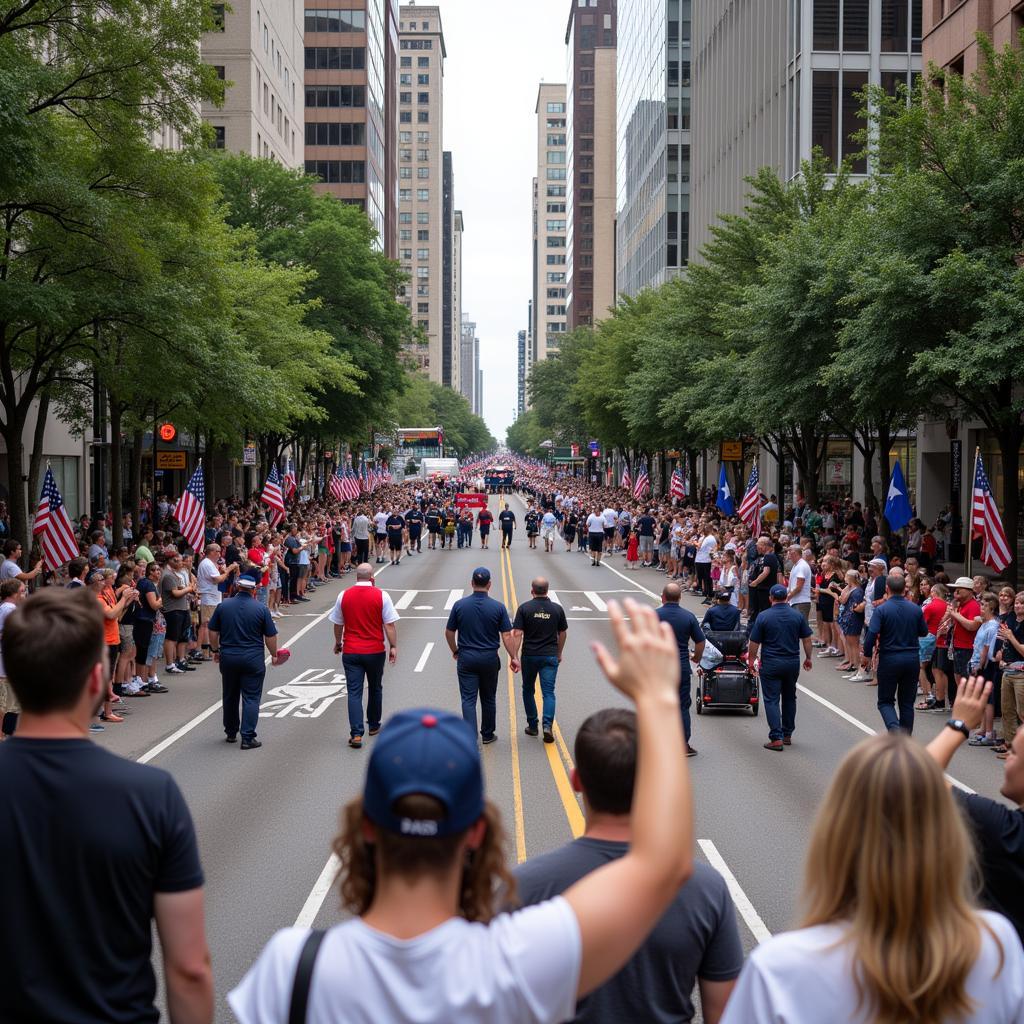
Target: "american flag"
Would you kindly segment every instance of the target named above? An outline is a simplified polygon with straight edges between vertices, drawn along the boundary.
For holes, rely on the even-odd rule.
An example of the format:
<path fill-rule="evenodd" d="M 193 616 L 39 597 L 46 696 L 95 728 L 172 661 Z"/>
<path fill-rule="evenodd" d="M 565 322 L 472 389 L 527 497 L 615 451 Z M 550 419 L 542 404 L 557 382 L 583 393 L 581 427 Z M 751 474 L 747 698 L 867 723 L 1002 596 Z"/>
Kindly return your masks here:
<path fill-rule="evenodd" d="M 73 526 L 49 465 L 45 474 L 33 527 L 33 536 L 40 536 L 40 542 L 44 564 L 47 569 L 54 570 L 79 555 L 79 547 L 76 541 Z"/>
<path fill-rule="evenodd" d="M 983 540 L 980 557 L 982 562 L 999 572 L 1006 568 L 1013 560 L 1000 515 L 985 472 L 982 459 L 979 451 L 976 458 L 971 521 L 972 538 L 980 536 Z"/>
<path fill-rule="evenodd" d="M 356 473 L 350 470 L 346 469 L 343 480 L 346 498 L 351 501 L 358 499 L 360 492 L 359 480 Z"/>
<path fill-rule="evenodd" d="M 670 482 L 670 497 L 674 499 L 682 499 L 686 497 L 686 488 L 684 479 L 680 470 L 677 468 L 673 470 Z"/>
<path fill-rule="evenodd" d="M 337 501 L 343 500 L 344 494 L 344 488 L 342 479 L 338 471 L 338 468 L 331 474 L 328 486 L 329 492 L 333 498 Z"/>
<path fill-rule="evenodd" d="M 763 503 L 759 487 L 759 471 L 756 462 L 752 468 L 747 487 L 738 509 L 738 515 L 754 536 L 759 536 L 761 525 L 761 508 Z"/>
<path fill-rule="evenodd" d="M 205 536 L 205 482 L 201 463 L 199 462 L 175 510 L 175 516 L 182 534 L 193 551 L 202 551 Z"/>
<path fill-rule="evenodd" d="M 632 488 L 632 479 L 630 470 L 628 465 L 626 465 L 623 470 L 621 484 L 622 489 L 628 492 L 630 492 Z"/>
<path fill-rule="evenodd" d="M 283 496 L 286 501 L 291 500 L 295 493 L 297 488 L 297 482 L 293 462 L 288 458 L 282 484 Z"/>
<path fill-rule="evenodd" d="M 270 526 L 274 527 L 285 518 L 285 508 L 280 476 L 276 465 L 272 465 L 260 499 L 265 504 L 272 510 L 269 518 Z"/>
<path fill-rule="evenodd" d="M 639 499 L 645 496 L 650 489 L 650 483 L 646 461 L 641 463 L 633 491 L 633 495 L 635 499 Z"/>

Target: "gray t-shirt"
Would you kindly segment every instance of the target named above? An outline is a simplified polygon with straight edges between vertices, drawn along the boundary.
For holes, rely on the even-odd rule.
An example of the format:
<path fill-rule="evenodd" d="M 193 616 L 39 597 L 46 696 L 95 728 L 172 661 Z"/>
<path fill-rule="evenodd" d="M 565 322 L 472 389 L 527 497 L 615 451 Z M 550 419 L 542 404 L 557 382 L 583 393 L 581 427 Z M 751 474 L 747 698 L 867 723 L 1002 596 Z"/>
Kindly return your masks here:
<path fill-rule="evenodd" d="M 369 540 L 369 531 L 370 525 L 368 517 L 363 514 L 359 514 L 352 520 L 352 537 L 356 540 Z"/>
<path fill-rule="evenodd" d="M 163 611 L 187 611 L 189 607 L 189 600 L 187 594 L 177 597 L 172 596 L 172 591 L 183 587 L 183 581 L 173 570 L 167 569 L 161 574 L 160 587 L 160 595 L 163 600 Z"/>
<path fill-rule="evenodd" d="M 697 862 L 693 874 L 638 951 L 616 975 L 578 1003 L 575 1022 L 642 1021 L 657 1024 L 692 1021 L 695 1012 L 691 997 L 697 978 L 715 982 L 737 979 L 743 966 L 743 956 L 734 907 L 724 879 L 710 866 Z M 515 869 L 519 900 L 529 906 L 561 894 L 581 878 L 627 853 L 628 843 L 582 838 L 558 849 L 526 861 Z"/>

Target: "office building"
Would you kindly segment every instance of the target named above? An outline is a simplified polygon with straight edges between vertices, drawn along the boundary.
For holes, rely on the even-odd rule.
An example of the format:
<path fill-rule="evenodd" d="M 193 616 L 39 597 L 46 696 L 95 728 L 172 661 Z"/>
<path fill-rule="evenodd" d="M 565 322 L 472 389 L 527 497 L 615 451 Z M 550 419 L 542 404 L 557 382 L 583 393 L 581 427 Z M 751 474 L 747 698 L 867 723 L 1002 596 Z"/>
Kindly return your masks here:
<path fill-rule="evenodd" d="M 289 167 L 303 166 L 303 66 L 304 62 L 302 10 L 289 0 L 240 0 L 229 5 L 213 4 L 215 27 L 201 36 L 201 52 L 204 63 L 212 65 L 227 84 L 222 107 L 203 102 L 202 117 L 214 128 L 213 147 L 270 159 Z M 168 129 L 159 143 L 169 148 L 180 148 L 180 143 Z"/>
<path fill-rule="evenodd" d="M 328 0 L 308 0 L 304 15 L 305 45 L 305 170 L 321 179 L 317 189 L 364 210 L 376 230 L 381 249 L 393 259 L 396 255 L 396 211 L 397 163 L 395 154 L 398 23 L 397 0 L 348 0 L 352 9 L 328 8 Z"/>
<path fill-rule="evenodd" d="M 446 54 L 439 7 L 412 3 L 399 7 L 399 86 L 398 93 L 399 261 L 411 278 L 405 299 L 411 310 L 413 323 L 419 327 L 427 339 L 427 345 L 413 353 L 429 379 L 439 383 L 444 379 L 444 305 L 446 289 L 443 261 L 444 223 L 444 174 L 442 150 L 444 61 Z"/>
<path fill-rule="evenodd" d="M 453 319 L 455 292 L 454 252 L 455 236 L 454 179 L 452 153 L 444 150 L 442 157 L 442 330 L 441 356 L 442 360 L 441 383 L 459 390 L 458 359 L 461 337 L 457 336 L 456 323 Z"/>
<path fill-rule="evenodd" d="M 556 351 L 567 328 L 566 304 L 567 270 L 567 146 L 566 89 L 564 84 L 541 83 L 535 110 L 537 121 L 537 173 L 533 187 L 533 260 L 534 362 L 545 360 L 550 352 Z"/>
<path fill-rule="evenodd" d="M 657 286 L 677 275 L 689 258 L 690 66 L 691 0 L 623 0 L 618 5 L 617 89 L 617 161 L 616 292 L 634 296 L 645 288 Z M 739 69 L 738 83 L 745 80 L 746 69 Z"/>
<path fill-rule="evenodd" d="M 452 382 L 450 386 L 457 392 L 461 392 L 461 332 L 462 310 L 462 275 L 463 265 L 462 254 L 464 227 L 464 221 L 462 211 L 455 209 L 453 218 L 452 324 L 450 342 L 453 354 Z"/>
<path fill-rule="evenodd" d="M 968 77 L 978 69 L 980 55 L 976 37 L 979 32 L 989 37 L 1000 50 L 1008 44 L 1019 45 L 1020 34 L 1024 26 L 1024 0 L 924 0 L 923 17 L 923 56 L 925 67 L 932 63 L 941 68 L 948 68 Z"/>
<path fill-rule="evenodd" d="M 525 329 L 518 332 L 517 341 L 517 417 L 521 417 L 527 410 L 527 390 L 528 368 L 527 347 L 530 333 Z"/>
<path fill-rule="evenodd" d="M 708 0 L 695 6 L 693 30 L 693 195 L 692 240 L 694 254 L 711 239 L 711 229 L 721 214 L 742 212 L 749 187 L 743 179 L 770 165 L 788 179 L 795 176 L 817 146 L 835 163 L 849 157 L 854 175 L 867 175 L 869 167 L 854 136 L 864 128 L 859 95 L 870 82 L 894 93 L 900 83 L 912 86 L 921 69 L 921 0 L 767 0 L 739 5 L 729 0 Z"/>
<path fill-rule="evenodd" d="M 460 328 L 460 392 L 467 400 L 474 412 L 477 408 L 476 397 L 478 382 L 478 369 L 479 345 L 476 335 L 476 324 L 468 319 L 467 315 L 463 313 Z"/>
<path fill-rule="evenodd" d="M 566 93 L 568 194 L 563 207 L 567 217 L 566 311 L 569 331 L 603 318 L 615 300 L 615 150 L 616 0 L 572 0 L 565 39 L 568 60 Z M 548 212 L 559 212 L 551 208 L 560 204 L 547 203 Z"/>

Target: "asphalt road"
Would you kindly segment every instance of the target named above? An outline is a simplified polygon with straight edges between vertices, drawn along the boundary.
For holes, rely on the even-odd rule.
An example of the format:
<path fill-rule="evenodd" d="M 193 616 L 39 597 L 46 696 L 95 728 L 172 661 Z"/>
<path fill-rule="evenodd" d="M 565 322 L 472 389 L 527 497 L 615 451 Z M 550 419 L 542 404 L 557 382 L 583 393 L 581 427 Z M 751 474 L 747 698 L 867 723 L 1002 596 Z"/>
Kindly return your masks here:
<path fill-rule="evenodd" d="M 277 620 L 282 641 L 294 654 L 282 668 L 268 667 L 259 730 L 263 748 L 246 752 L 225 743 L 219 715 L 219 677 L 214 666 L 167 680 L 172 692 L 130 702 L 131 716 L 124 725 L 111 726 L 96 740 L 125 756 L 159 765 L 177 778 L 195 819 L 206 877 L 207 928 L 217 987 L 217 1021 L 233 1020 L 225 998 L 276 929 L 298 922 L 326 927 L 340 916 L 329 851 L 341 806 L 360 791 L 371 738 L 360 752 L 349 749 L 344 679 L 327 616 L 342 586 L 337 580 L 318 591 L 303 612 Z M 493 535 L 490 549 L 431 551 L 403 558 L 400 566 L 380 566 L 378 585 L 388 591 L 399 610 L 399 661 L 384 675 L 385 716 L 410 705 L 460 709 L 454 666 L 443 637 L 448 606 L 470 590 L 469 577 L 478 564 L 491 568 L 492 594 L 510 607 L 528 598 L 531 578 L 544 574 L 569 618 L 569 636 L 558 678 L 557 744 L 525 736 L 519 679 L 503 668 L 498 704 L 498 742 L 482 749 L 489 796 L 501 807 L 509 835 L 509 857 L 523 859 L 562 844 L 583 828 L 582 813 L 568 783 L 573 735 L 584 718 L 598 708 L 622 702 L 597 669 L 588 645 L 609 636 L 605 612 L 608 600 L 631 597 L 657 605 L 664 577 L 653 570 L 626 571 L 621 555 L 594 569 L 584 554 L 529 549 L 522 524 L 523 502 L 510 499 L 520 523 L 507 560 Z M 880 727 L 873 688 L 843 681 L 831 660 L 819 660 L 801 679 L 794 745 L 781 754 L 765 751 L 766 719 L 743 712 L 695 715 L 692 741 L 700 755 L 690 761 L 696 793 L 698 854 L 726 874 L 737 903 L 742 937 L 748 947 L 797 921 L 803 854 L 813 816 L 837 762 L 852 745 Z M 1003 766 L 984 748 L 962 750 L 952 769 L 957 784 L 997 798 Z M 926 741 L 943 727 L 944 717 L 919 713 L 914 737 Z M 686 596 L 683 601 L 700 617 L 699 601 Z"/>

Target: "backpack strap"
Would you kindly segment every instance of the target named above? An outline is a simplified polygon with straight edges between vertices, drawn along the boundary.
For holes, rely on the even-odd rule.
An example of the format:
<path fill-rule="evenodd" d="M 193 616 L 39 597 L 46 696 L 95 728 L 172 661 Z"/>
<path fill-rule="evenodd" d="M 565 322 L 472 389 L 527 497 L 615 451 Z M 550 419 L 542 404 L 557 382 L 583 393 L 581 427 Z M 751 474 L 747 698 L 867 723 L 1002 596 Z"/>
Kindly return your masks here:
<path fill-rule="evenodd" d="M 305 1024 L 310 993 L 313 970 L 320 947 L 326 934 L 324 930 L 312 930 L 304 943 L 297 963 L 291 995 L 288 1024 Z"/>

